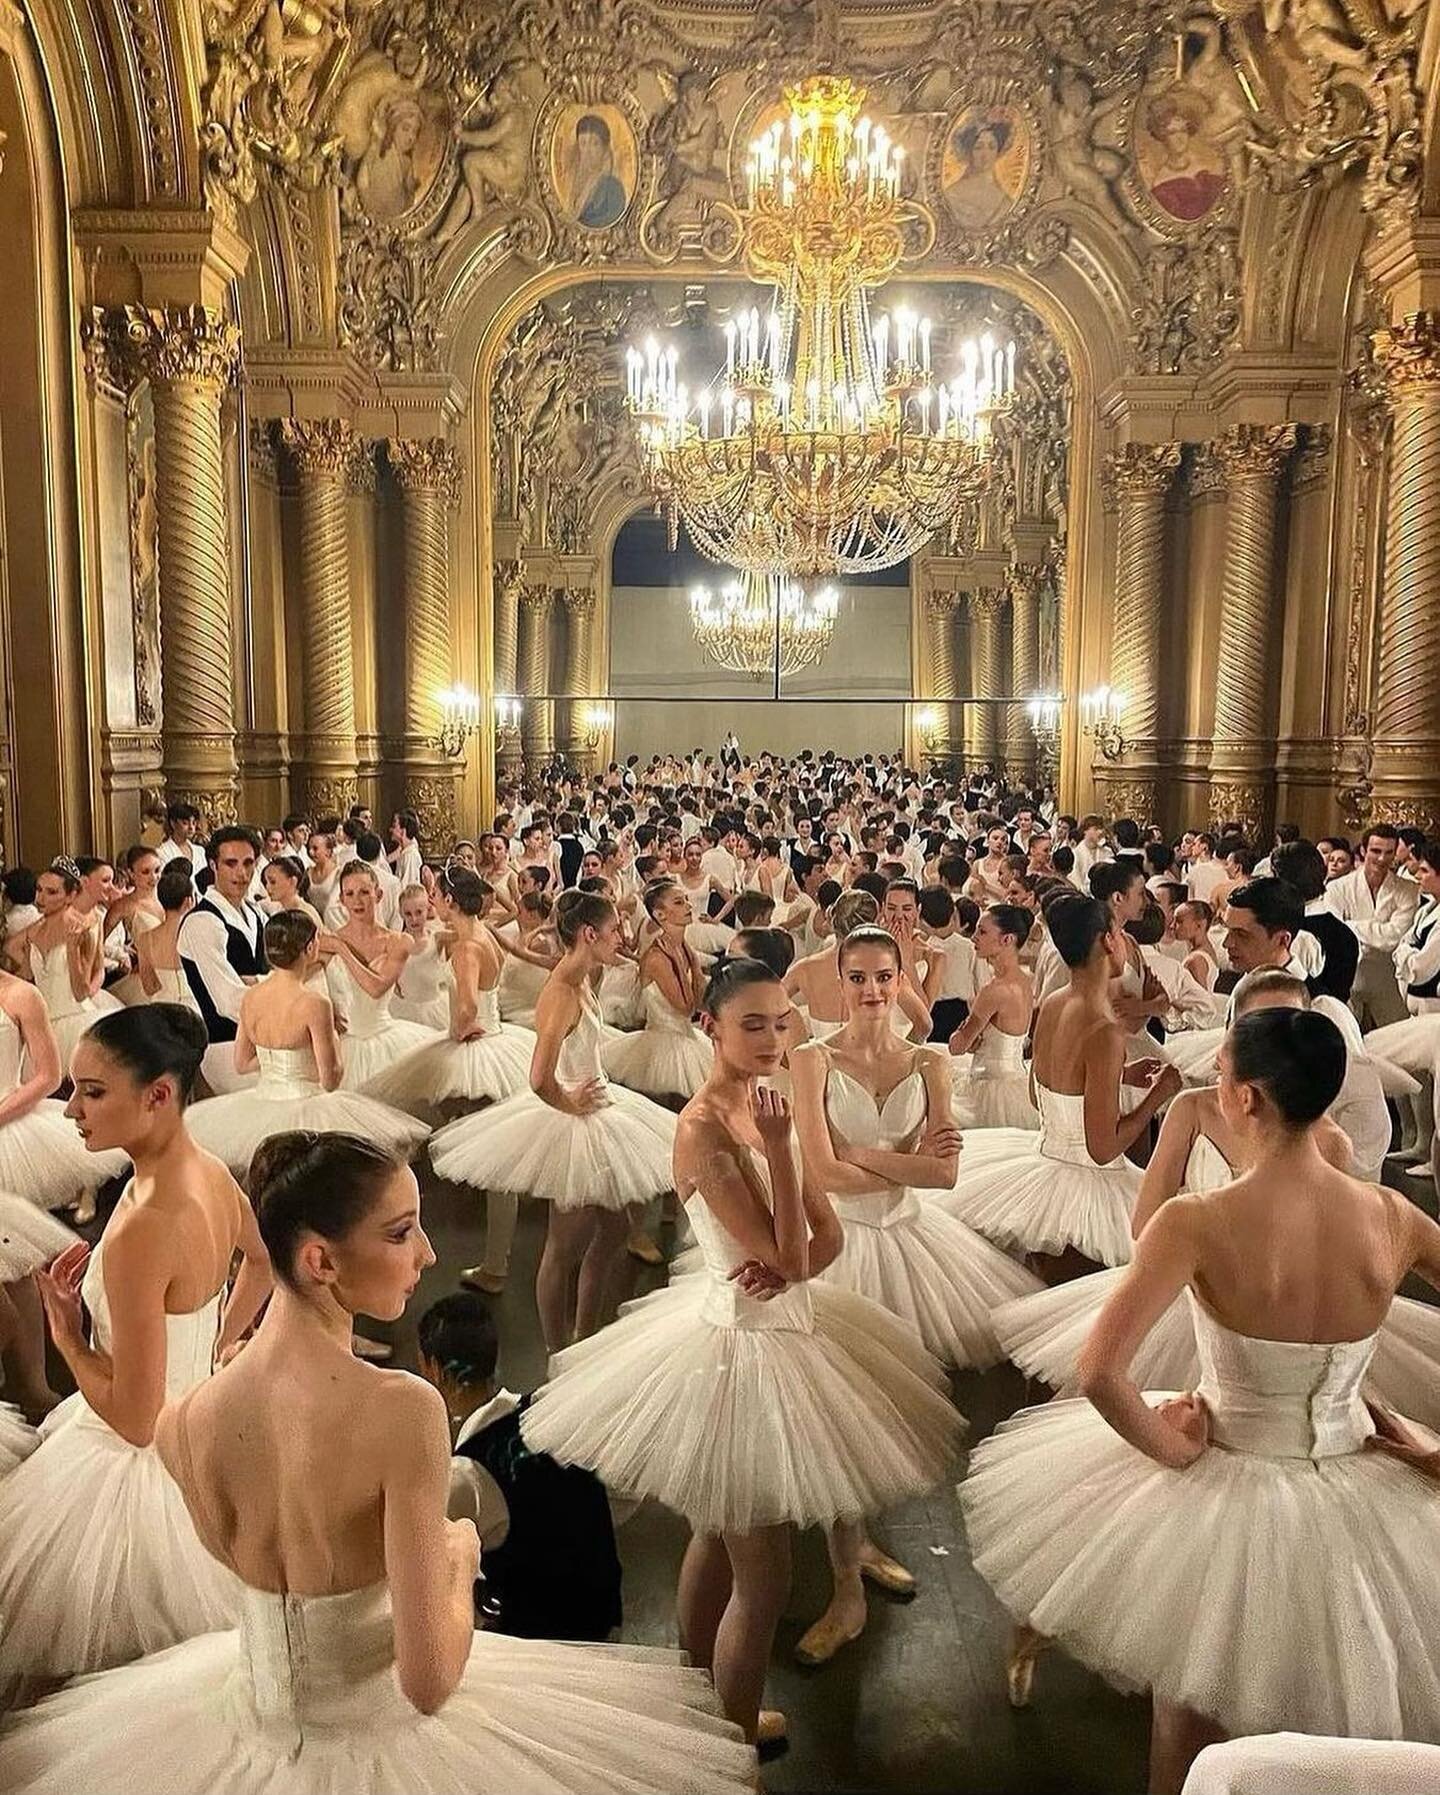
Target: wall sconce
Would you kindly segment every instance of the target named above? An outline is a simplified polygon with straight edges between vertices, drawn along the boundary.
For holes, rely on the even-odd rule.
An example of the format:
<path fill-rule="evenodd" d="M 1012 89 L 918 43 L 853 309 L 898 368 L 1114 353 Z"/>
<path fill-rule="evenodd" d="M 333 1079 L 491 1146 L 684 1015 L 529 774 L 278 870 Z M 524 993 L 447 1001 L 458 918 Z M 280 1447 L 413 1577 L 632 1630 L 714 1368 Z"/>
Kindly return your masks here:
<path fill-rule="evenodd" d="M 1037 694 L 1028 701 L 1026 706 L 1029 723 L 1037 746 L 1040 772 L 1046 783 L 1052 783 L 1057 766 L 1063 696 L 1056 694 Z"/>
<path fill-rule="evenodd" d="M 597 747 L 602 737 L 613 727 L 614 714 L 613 705 L 596 702 L 586 706 L 581 715 L 585 744 L 588 749 L 593 750 Z"/>
<path fill-rule="evenodd" d="M 521 699 L 517 696 L 505 694 L 497 694 L 494 699 L 494 711 L 497 730 L 502 732 L 517 730 L 520 725 L 523 708 Z"/>
<path fill-rule="evenodd" d="M 481 699 L 462 684 L 438 692 L 436 696 L 442 722 L 433 743 L 447 758 L 458 758 L 464 755 L 469 737 L 480 727 Z"/>
<path fill-rule="evenodd" d="M 933 748 L 938 738 L 940 727 L 940 713 L 935 707 L 927 706 L 916 713 L 914 721 L 918 732 L 927 752 Z"/>
<path fill-rule="evenodd" d="M 1121 726 L 1127 700 L 1124 694 L 1108 686 L 1102 686 L 1082 695 L 1080 702 L 1080 722 L 1082 731 L 1093 738 L 1102 758 L 1112 761 L 1120 759 L 1127 752 L 1128 745 Z"/>

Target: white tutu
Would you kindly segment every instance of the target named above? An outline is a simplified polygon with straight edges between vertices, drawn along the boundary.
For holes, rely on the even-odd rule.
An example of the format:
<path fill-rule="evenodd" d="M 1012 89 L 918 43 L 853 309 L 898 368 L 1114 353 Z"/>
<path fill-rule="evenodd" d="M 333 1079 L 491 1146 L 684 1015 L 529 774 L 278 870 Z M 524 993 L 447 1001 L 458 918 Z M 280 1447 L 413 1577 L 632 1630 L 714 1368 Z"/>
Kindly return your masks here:
<path fill-rule="evenodd" d="M 403 1059 L 444 1038 L 421 1024 L 387 1016 L 384 1026 L 376 1031 L 362 1034 L 344 1034 L 339 1042 L 343 1069 L 342 1088 L 350 1092 L 365 1092 L 373 1082 Z"/>
<path fill-rule="evenodd" d="M 442 991 L 430 997 L 410 999 L 400 996 L 394 998 L 390 1007 L 394 1020 L 410 1022 L 443 1034 L 448 1031 L 450 1016 L 450 1003 L 448 992 Z"/>
<path fill-rule="evenodd" d="M 80 1238 L 43 1210 L 22 1198 L 0 1190 L 0 1284 L 23 1278 L 49 1263 Z"/>
<path fill-rule="evenodd" d="M 913 1326 L 927 1349 L 945 1364 L 962 1369 L 984 1369 L 1004 1356 L 991 1319 L 997 1306 L 1043 1288 L 1039 1280 L 989 1241 L 915 1193 L 907 1192 L 879 1224 L 854 1220 L 852 1199 L 833 1200 L 844 1225 L 844 1247 L 819 1280 L 865 1296 Z"/>
<path fill-rule="evenodd" d="M 480 1037 L 459 1043 L 446 1035 L 400 1059 L 366 1085 L 366 1095 L 410 1113 L 425 1113 L 450 1101 L 502 1101 L 527 1089 L 535 1041 L 534 1032 L 509 1024 L 499 1024 L 498 1018 L 494 1029 Z"/>
<path fill-rule="evenodd" d="M 497 988 L 502 1018 L 533 1029 L 536 1003 L 549 975 L 546 970 L 507 954 Z"/>
<path fill-rule="evenodd" d="M 35 1428 L 26 1421 L 19 1409 L 8 1403 L 0 1403 L 0 1479 L 16 1468 L 39 1445 L 39 1436 Z"/>
<path fill-rule="evenodd" d="M 583 1117 L 562 1113 L 528 1090 L 492 1108 L 447 1124 L 431 1138 L 431 1163 L 440 1178 L 489 1191 L 505 1191 L 547 1199 L 562 1210 L 586 1207 L 619 1208 L 648 1201 L 674 1187 L 671 1166 L 676 1117 L 647 1099 L 620 1087 L 610 1087 L 606 1106 Z"/>
<path fill-rule="evenodd" d="M 1127 1264 L 1133 1253 L 1130 1219 L 1143 1173 L 1123 1157 L 1103 1167 L 1090 1160 L 1084 1144 L 1082 1098 L 1054 1093 L 1037 1085 L 1045 1121 L 1040 1135 L 1022 1130 L 977 1130 L 964 1137 L 954 1189 L 931 1200 L 1000 1246 L 1025 1252 L 1061 1254 L 1068 1246 L 1105 1265 Z"/>
<path fill-rule="evenodd" d="M 1006 1035 L 997 1029 L 988 1028 L 974 1054 L 956 1057 L 951 1063 L 955 1123 L 963 1129 L 1007 1128 L 1034 1131 L 1040 1127 L 1040 1115 L 1030 1097 L 1030 1075 L 1023 1056 L 1024 1038 Z"/>
<path fill-rule="evenodd" d="M 121 1152 L 88 1153 L 60 1101 L 46 1100 L 27 1113 L 0 1127 L 0 1190 L 12 1192 L 40 1206 L 51 1209 L 69 1206 L 80 1196 L 95 1191 L 110 1178 L 127 1173 L 130 1160 Z"/>
<path fill-rule="evenodd" d="M 675 1012 L 654 985 L 645 987 L 643 999 L 646 1022 L 642 1030 L 608 1039 L 602 1049 L 602 1062 L 609 1076 L 631 1089 L 653 1097 L 679 1097 L 688 1100 L 703 1086 L 713 1066 L 713 1046 L 688 1018 Z"/>
<path fill-rule="evenodd" d="M 590 1468 L 614 1493 L 654 1499 L 682 1515 L 698 1533 L 741 1532 L 785 1522 L 807 1527 L 874 1514 L 934 1487 L 953 1460 L 963 1424 L 944 1392 L 944 1374 L 910 1327 L 863 1297 L 816 1281 L 787 1292 L 764 1308 L 802 1299 L 808 1326 L 776 1325 L 772 1314 L 754 1326 L 726 1326 L 706 1318 L 715 1280 L 709 1269 L 627 1306 L 615 1323 L 555 1356 L 551 1377 L 526 1412 L 522 1430 L 530 1447 Z"/>
<path fill-rule="evenodd" d="M 623 960 L 603 970 L 599 991 L 599 1000 L 602 1017 L 607 1024 L 622 1029 L 633 1029 L 642 1026 L 645 1016 L 645 1002 L 638 962 Z"/>
<path fill-rule="evenodd" d="M 746 1795 L 754 1786 L 754 1754 L 721 1715 L 708 1675 L 685 1667 L 677 1654 L 626 1646 L 565 1646 L 476 1631 L 458 1687 L 434 1716 L 423 1716 L 404 1697 L 395 1678 L 388 1594 L 383 1585 L 330 1597 L 285 1597 L 240 1589 L 240 1632 L 213 1633 L 107 1675 L 81 1680 L 6 1722 L 0 1733 L 0 1784 L 19 1795 L 71 1795 L 82 1789 L 113 1795 L 359 1795 L 634 1795 L 647 1790 L 685 1791 L 685 1795 Z"/>
<path fill-rule="evenodd" d="M 196 1142 L 225 1162 L 239 1179 L 247 1176 L 256 1149 L 268 1138 L 292 1130 L 355 1134 L 406 1158 L 430 1135 L 427 1124 L 370 1096 L 343 1089 L 327 1092 L 320 1087 L 311 1049 L 275 1049 L 260 1047 L 261 1077 L 253 1088 L 201 1100 L 187 1111 L 188 1128 Z"/>
<path fill-rule="evenodd" d="M 1357 1392 L 1373 1342 L 1306 1347 L 1236 1335 L 1196 1310 L 1214 1444 L 1183 1472 L 1164 1468 L 1123 1441 L 1085 1400 L 1062 1400 L 1020 1413 L 977 1449 L 960 1493 L 976 1567 L 1009 1610 L 1116 1683 L 1197 1710 L 1234 1735 L 1286 1728 L 1340 1736 L 1440 1738 L 1440 1562 L 1433 1549 L 1437 1491 L 1425 1478 L 1390 1457 L 1362 1449 L 1371 1424 Z"/>
<path fill-rule="evenodd" d="M 1418 1078 L 1435 1075 L 1440 1056 L 1440 1012 L 1429 1012 L 1375 1029 L 1364 1037 L 1365 1049 L 1373 1056 Z"/>

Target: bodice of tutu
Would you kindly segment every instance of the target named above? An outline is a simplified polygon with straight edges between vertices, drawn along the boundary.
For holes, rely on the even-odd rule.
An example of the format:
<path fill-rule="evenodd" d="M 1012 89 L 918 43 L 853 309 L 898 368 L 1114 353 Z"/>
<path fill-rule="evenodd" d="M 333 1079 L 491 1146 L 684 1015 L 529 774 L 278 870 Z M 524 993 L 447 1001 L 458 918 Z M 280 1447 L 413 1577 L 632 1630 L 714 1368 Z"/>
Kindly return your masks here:
<path fill-rule="evenodd" d="M 1027 1072 L 1024 1057 L 1025 1036 L 1007 1034 L 994 1026 L 986 1029 L 972 1056 L 971 1074 L 995 1078 L 1026 1078 Z"/>
<path fill-rule="evenodd" d="M 476 998 L 476 1023 L 487 1035 L 499 1032 L 502 1027 L 498 984 L 490 989 L 477 989 Z"/>
<path fill-rule="evenodd" d="M 645 986 L 643 991 L 644 1013 L 644 1025 L 646 1029 L 687 1035 L 692 1032 L 693 1025 L 689 1016 L 675 1009 L 658 986 L 652 983 Z"/>
<path fill-rule="evenodd" d="M 1197 1133 L 1192 1143 L 1186 1166 L 1183 1183 L 1184 1189 L 1189 1193 L 1198 1194 L 1219 1188 L 1233 1181 L 1235 1174 L 1219 1148 L 1204 1133 Z"/>
<path fill-rule="evenodd" d="M 32 976 L 50 1016 L 55 1019 L 91 1011 L 95 1007 L 89 998 L 77 999 L 72 989 L 66 946 L 64 940 L 43 954 L 32 942 L 30 949 Z"/>
<path fill-rule="evenodd" d="M 838 1134 L 856 1146 L 904 1152 L 913 1150 L 920 1137 L 928 1113 L 924 1078 L 918 1067 L 899 1081 L 887 1095 L 883 1104 L 878 1104 L 869 1090 L 833 1063 L 826 1070 L 825 1109 Z M 881 1228 L 893 1226 L 919 1214 L 919 1199 L 912 1190 L 883 1187 L 872 1192 L 832 1196 L 832 1205 L 843 1222 Z"/>
<path fill-rule="evenodd" d="M 18 1027 L 9 1015 L 0 1010 L 0 1095 L 5 1095 L 19 1087 L 23 1044 Z"/>
<path fill-rule="evenodd" d="M 195 1007 L 193 995 L 184 971 L 180 968 L 170 969 L 156 967 L 154 971 L 158 986 L 158 990 L 150 1001 L 178 1003 L 191 1008 Z"/>
<path fill-rule="evenodd" d="M 395 1654 L 388 1585 L 383 1581 L 352 1592 L 322 1597 L 284 1595 L 241 1585 L 238 1598 L 239 1664 L 231 1689 L 253 1724 L 299 1743 L 302 1730 L 357 1723 L 357 1687 L 389 1667 Z"/>
<path fill-rule="evenodd" d="M 362 1039 L 383 1034 L 392 1021 L 390 1013 L 391 992 L 387 991 L 378 998 L 364 990 L 345 964 L 344 975 L 348 989 L 346 995 L 346 1032 L 351 1038 Z"/>
<path fill-rule="evenodd" d="M 413 1003 L 428 1003 L 434 1001 L 451 982 L 451 963 L 441 952 L 434 936 L 430 934 L 422 946 L 415 949 L 407 961 L 400 982 L 400 988 L 405 999 Z"/>
<path fill-rule="evenodd" d="M 256 1051 L 260 1072 L 255 1094 L 274 1100 L 288 1100 L 309 1098 L 321 1095 L 323 1091 L 313 1050 L 308 1044 L 298 1048 L 265 1047 L 257 1044 Z"/>
<path fill-rule="evenodd" d="M 729 1278 L 730 1271 L 750 1257 L 714 1214 L 699 1189 L 686 1198 L 684 1206 L 704 1262 L 707 1286 L 701 1309 L 701 1318 L 717 1326 L 758 1331 L 768 1330 L 811 1331 L 813 1317 L 809 1291 L 805 1284 L 794 1285 L 765 1303 L 748 1296 Z M 769 1203 L 770 1199 L 767 1167 L 762 1156 L 751 1151 L 749 1158 Z"/>
<path fill-rule="evenodd" d="M 1083 1095 L 1060 1093 L 1048 1089 L 1036 1079 L 1035 1091 L 1041 1122 L 1038 1138 L 1038 1150 L 1044 1157 L 1074 1165 L 1099 1168 L 1100 1164 L 1090 1154 L 1085 1137 Z"/>
<path fill-rule="evenodd" d="M 166 1401 L 173 1401 L 210 1376 L 221 1300 L 219 1293 L 191 1314 L 166 1314 Z M 104 1235 L 92 1253 L 81 1287 L 81 1296 L 93 1319 L 96 1346 L 107 1353 L 111 1346 L 111 1325 L 103 1270 L 105 1241 Z"/>
<path fill-rule="evenodd" d="M 594 1080 L 608 1083 L 601 1059 L 602 1023 L 588 999 L 582 997 L 579 1019 L 561 1044 L 556 1066 L 555 1081 L 568 1089 L 574 1089 Z"/>
<path fill-rule="evenodd" d="M 1375 1428 L 1360 1392 L 1379 1336 L 1336 1344 L 1287 1343 L 1255 1338 L 1228 1330 L 1190 1293 L 1202 1373 L 1198 1389 L 1211 1410 L 1211 1442 L 1236 1452 L 1270 1458 L 1316 1460 L 1358 1452 Z"/>

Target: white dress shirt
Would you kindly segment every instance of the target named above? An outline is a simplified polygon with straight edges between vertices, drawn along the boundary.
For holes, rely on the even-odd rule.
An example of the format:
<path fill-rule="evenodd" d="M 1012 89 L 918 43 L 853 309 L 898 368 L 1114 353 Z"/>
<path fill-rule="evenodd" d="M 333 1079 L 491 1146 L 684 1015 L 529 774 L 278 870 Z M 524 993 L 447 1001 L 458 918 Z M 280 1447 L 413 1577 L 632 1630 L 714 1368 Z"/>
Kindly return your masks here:
<path fill-rule="evenodd" d="M 1411 930 L 1395 951 L 1394 962 L 1397 982 L 1412 1015 L 1440 1012 L 1440 997 L 1416 997 L 1409 994 L 1409 986 L 1430 983 L 1440 976 L 1440 899 L 1423 898 L 1417 910 Z"/>
<path fill-rule="evenodd" d="M 1373 992 L 1394 987 L 1393 955 L 1412 929 L 1421 894 L 1414 882 L 1391 872 L 1376 892 L 1372 892 L 1362 866 L 1327 886 L 1325 897 L 1328 908 L 1350 926 L 1360 942 L 1361 951 L 1355 979 L 1355 990 Z"/>
<path fill-rule="evenodd" d="M 421 883 L 423 859 L 420 848 L 415 842 L 410 841 L 398 852 L 394 866 L 394 876 L 400 889 Z"/>
<path fill-rule="evenodd" d="M 188 857 L 193 868 L 197 873 L 204 870 L 207 864 L 205 849 L 198 843 L 193 842 L 187 845 L 178 844 L 167 836 L 155 851 L 162 870 L 171 861 Z"/>
<path fill-rule="evenodd" d="M 447 1515 L 452 1520 L 470 1519 L 480 1538 L 482 1552 L 495 1549 L 502 1545 L 508 1533 L 509 1514 L 504 1495 L 492 1476 L 476 1461 L 458 1452 L 451 1457 Z M 494 1397 L 467 1417 L 458 1430 L 455 1442 L 457 1449 L 485 1427 L 515 1412 L 521 1401 L 519 1396 L 502 1388 Z"/>
<path fill-rule="evenodd" d="M 208 908 L 196 908 L 184 918 L 180 938 L 181 958 L 194 964 L 217 1012 L 228 1019 L 238 1021 L 242 999 L 249 986 L 231 964 L 226 954 L 227 922 L 243 933 L 253 946 L 258 946 L 263 926 L 259 913 L 248 906 L 238 910 L 213 888 L 207 895 L 208 904 L 218 915 Z"/>

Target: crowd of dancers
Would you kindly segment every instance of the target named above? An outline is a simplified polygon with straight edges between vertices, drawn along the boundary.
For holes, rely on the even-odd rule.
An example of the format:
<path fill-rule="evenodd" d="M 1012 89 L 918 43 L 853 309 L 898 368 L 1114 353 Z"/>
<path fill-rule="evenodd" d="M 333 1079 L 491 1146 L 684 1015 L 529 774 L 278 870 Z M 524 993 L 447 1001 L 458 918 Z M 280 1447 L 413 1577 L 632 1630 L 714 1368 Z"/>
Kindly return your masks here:
<path fill-rule="evenodd" d="M 871 1530 L 898 1503 L 955 1484 L 975 1564 L 1016 1624 L 1005 1672 L 1013 1704 L 1042 1700 L 1048 1648 L 1152 1697 L 1152 1792 L 1440 1789 L 1440 1439 L 1440 1308 L 1397 1293 L 1411 1274 L 1440 1287 L 1440 1229 L 1428 1214 L 1440 1021 L 1440 849 L 1382 824 L 1357 844 L 1196 830 L 1173 842 L 1136 819 L 1060 816 L 1049 793 L 1006 789 L 987 772 L 921 779 L 893 757 L 743 757 L 732 739 L 720 760 L 696 752 L 580 777 L 559 766 L 514 791 L 478 842 L 427 843 L 409 811 L 378 832 L 368 811 L 211 831 L 184 802 L 156 813 L 120 864 L 94 855 L 6 873 L 0 1028 L 0 1787 L 28 1791 L 696 1791 L 751 1789 L 787 1722 L 764 1698 L 796 1528 L 825 1530 L 832 1591 L 795 1651 L 822 1666 L 865 1629 L 868 1586 L 904 1594 L 916 1581 Z M 649 1499 L 690 1525 L 676 1596 L 681 1654 L 613 1643 L 618 1581 L 610 1505 Z M 388 1368 L 369 1324 L 397 1321 L 432 1262 L 415 1171 L 421 1161 L 474 1197 L 478 1260 L 420 1324 L 422 1378 Z M 547 1209 L 534 1301 L 551 1365 L 531 1396 L 497 1389 L 492 1298 L 506 1287 L 520 1201 Z M 948 1374 L 1011 1360 L 1038 1398 L 968 1451 Z M 668 1268 L 667 1283 L 615 1313 L 625 1256 Z M 547 1503 L 568 1504 L 564 1549 L 535 1520 Z"/>

